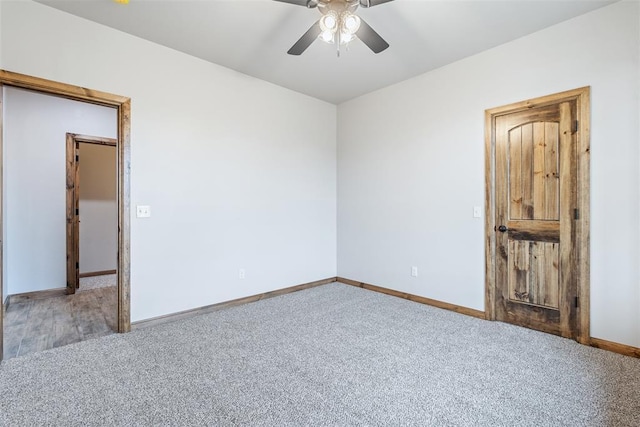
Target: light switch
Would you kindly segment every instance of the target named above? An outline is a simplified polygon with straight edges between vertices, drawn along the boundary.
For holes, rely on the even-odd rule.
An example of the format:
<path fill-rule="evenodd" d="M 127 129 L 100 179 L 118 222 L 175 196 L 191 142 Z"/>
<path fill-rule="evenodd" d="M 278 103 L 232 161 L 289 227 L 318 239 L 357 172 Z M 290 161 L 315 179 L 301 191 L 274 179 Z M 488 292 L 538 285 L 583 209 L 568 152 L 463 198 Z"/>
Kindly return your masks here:
<path fill-rule="evenodd" d="M 150 206 L 137 205 L 136 210 L 136 216 L 139 218 L 147 218 L 151 216 Z"/>
<path fill-rule="evenodd" d="M 473 217 L 476 218 L 481 218 L 481 207 L 479 206 L 474 206 L 473 211 Z"/>

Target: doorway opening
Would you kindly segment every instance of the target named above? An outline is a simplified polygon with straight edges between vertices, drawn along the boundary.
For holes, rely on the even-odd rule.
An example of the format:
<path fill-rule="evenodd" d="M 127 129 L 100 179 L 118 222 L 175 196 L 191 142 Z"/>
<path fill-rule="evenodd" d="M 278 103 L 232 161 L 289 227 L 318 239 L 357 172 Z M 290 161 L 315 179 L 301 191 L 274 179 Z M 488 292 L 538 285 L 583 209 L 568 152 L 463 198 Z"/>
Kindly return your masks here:
<path fill-rule="evenodd" d="M 4 104 L 3 87 L 12 87 L 25 89 L 39 93 L 115 108 L 117 112 L 117 138 L 116 142 L 117 176 L 117 259 L 116 265 L 117 297 L 117 332 L 123 333 L 130 331 L 131 326 L 130 317 L 130 116 L 131 100 L 126 97 L 93 90 L 21 74 L 0 70 L 0 152 L 2 152 L 3 140 L 2 125 Z M 4 333 L 3 316 L 0 316 L 0 361 L 3 356 Z M 0 301 L 4 304 L 6 296 L 4 292 L 5 286 L 0 286 Z M 0 176 L 0 202 L 4 203 L 5 195 L 2 190 L 2 176 Z M 5 250 L 5 237 L 3 234 L 0 246 L 0 252 Z M 0 283 L 2 279 L 2 271 L 4 267 L 0 258 Z M 0 228 L 5 220 L 0 213 Z"/>
<path fill-rule="evenodd" d="M 485 310 L 487 319 L 503 321 L 574 339 L 585 344 L 589 344 L 589 175 L 590 152 L 589 123 L 590 117 L 589 88 L 586 87 L 492 109 L 486 111 L 485 134 L 486 189 Z"/>
<path fill-rule="evenodd" d="M 115 190 L 116 163 L 115 159 L 116 139 L 67 133 L 66 138 L 66 226 L 67 270 L 67 294 L 74 294 L 80 285 L 80 278 L 116 274 L 116 258 L 111 256 L 116 254 L 117 239 L 113 238 L 109 230 L 116 232 L 117 222 L 117 198 Z M 81 167 L 80 158 L 86 167 Z M 81 263 L 81 248 L 83 258 Z"/>

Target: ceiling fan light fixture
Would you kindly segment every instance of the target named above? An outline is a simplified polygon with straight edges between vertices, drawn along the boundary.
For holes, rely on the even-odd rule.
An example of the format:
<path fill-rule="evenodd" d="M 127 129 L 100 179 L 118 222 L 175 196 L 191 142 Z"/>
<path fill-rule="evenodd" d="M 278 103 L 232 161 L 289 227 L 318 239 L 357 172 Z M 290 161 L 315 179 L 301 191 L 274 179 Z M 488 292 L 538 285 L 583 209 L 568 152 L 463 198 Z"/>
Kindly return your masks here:
<path fill-rule="evenodd" d="M 342 24 L 343 32 L 351 34 L 355 34 L 358 30 L 360 26 L 361 21 L 358 16 L 348 12 L 345 12 L 343 15 Z"/>
<path fill-rule="evenodd" d="M 330 31 L 323 31 L 320 36 L 321 40 L 328 43 L 333 43 L 334 38 L 334 34 Z"/>
<path fill-rule="evenodd" d="M 347 32 L 342 32 L 340 36 L 340 40 L 341 44 L 346 44 L 353 40 L 356 37 L 352 34 Z"/>
<path fill-rule="evenodd" d="M 320 26 L 323 31 L 328 31 L 334 33 L 337 29 L 338 23 L 338 19 L 337 15 L 334 11 L 330 11 L 324 15 L 320 20 Z"/>

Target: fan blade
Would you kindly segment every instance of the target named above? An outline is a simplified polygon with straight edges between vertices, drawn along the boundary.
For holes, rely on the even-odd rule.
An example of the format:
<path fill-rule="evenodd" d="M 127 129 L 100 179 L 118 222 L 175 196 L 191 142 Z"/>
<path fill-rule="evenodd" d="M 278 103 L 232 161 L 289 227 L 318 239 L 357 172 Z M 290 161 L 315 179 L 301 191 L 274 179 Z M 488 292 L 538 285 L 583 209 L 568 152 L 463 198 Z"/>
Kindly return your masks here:
<path fill-rule="evenodd" d="M 301 55 L 318 37 L 322 31 L 319 24 L 319 20 L 313 25 L 312 25 L 295 44 L 291 47 L 287 53 L 291 55 Z"/>
<path fill-rule="evenodd" d="M 394 0 L 360 0 L 360 6 L 366 8 L 375 6 L 392 1 Z"/>
<path fill-rule="evenodd" d="M 277 1 L 290 4 L 302 6 L 309 8 L 313 8 L 317 7 L 318 3 L 318 0 L 275 0 L 273 1 Z M 386 0 L 389 1 L 391 0 Z"/>
<path fill-rule="evenodd" d="M 381 52 L 389 47 L 389 44 L 374 30 L 363 20 L 361 19 L 360 27 L 356 33 L 357 37 L 361 40 L 376 54 Z"/>

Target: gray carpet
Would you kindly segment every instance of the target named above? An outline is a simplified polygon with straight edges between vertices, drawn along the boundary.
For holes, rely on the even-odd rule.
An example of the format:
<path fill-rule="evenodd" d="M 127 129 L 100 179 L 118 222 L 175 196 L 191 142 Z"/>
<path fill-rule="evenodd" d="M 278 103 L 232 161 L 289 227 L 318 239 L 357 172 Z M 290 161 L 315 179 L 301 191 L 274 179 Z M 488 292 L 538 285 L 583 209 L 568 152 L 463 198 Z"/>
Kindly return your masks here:
<path fill-rule="evenodd" d="M 640 426 L 640 360 L 580 345 L 569 340 L 496 322 L 488 322 L 345 285 L 332 284 L 123 335 L 108 336 L 5 361 L 0 368 L 0 424 L 10 426 L 39 425 L 253 425 L 260 426 L 313 425 L 522 426 Z"/>
<path fill-rule="evenodd" d="M 80 282 L 79 291 L 83 291 L 96 289 L 106 287 L 117 286 L 117 278 L 116 274 L 109 274 L 107 275 L 93 276 L 80 278 Z"/>

